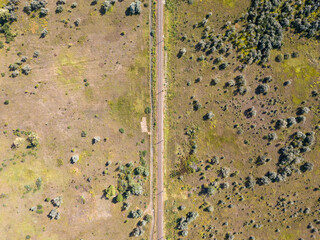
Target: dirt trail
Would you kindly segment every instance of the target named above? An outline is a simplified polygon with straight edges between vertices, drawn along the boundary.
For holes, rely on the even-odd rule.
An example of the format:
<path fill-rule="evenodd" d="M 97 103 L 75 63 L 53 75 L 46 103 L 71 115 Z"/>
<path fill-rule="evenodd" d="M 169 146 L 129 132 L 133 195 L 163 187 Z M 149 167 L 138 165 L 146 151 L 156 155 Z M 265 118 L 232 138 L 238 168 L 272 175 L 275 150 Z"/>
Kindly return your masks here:
<path fill-rule="evenodd" d="M 158 233 L 157 240 L 164 239 L 164 181 L 163 183 L 164 177 L 163 154 L 164 148 L 164 98 L 165 94 L 164 87 L 164 36 L 163 32 L 164 28 L 164 1 L 158 0 L 157 5 L 157 161 L 158 165 L 157 180 L 157 235 Z"/>

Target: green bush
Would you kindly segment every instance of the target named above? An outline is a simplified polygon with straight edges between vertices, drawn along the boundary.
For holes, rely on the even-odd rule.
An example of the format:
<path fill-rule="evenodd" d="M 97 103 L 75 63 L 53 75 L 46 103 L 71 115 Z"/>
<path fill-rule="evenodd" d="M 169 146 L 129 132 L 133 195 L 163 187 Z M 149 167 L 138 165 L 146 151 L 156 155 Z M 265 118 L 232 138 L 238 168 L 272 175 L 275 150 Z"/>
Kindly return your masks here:
<path fill-rule="evenodd" d="M 49 11 L 47 8 L 41 8 L 39 15 L 40 17 L 44 17 L 48 15 Z"/>
<path fill-rule="evenodd" d="M 58 5 L 55 11 L 57 13 L 61 13 L 64 9 L 62 5 Z"/>
<path fill-rule="evenodd" d="M 75 1 L 73 4 L 72 2 L 71 8 L 73 8 L 73 9 L 77 7 L 78 5 Z"/>
<path fill-rule="evenodd" d="M 151 108 L 150 107 L 146 107 L 144 111 L 146 114 L 150 114 L 151 112 Z"/>
<path fill-rule="evenodd" d="M 278 62 L 283 62 L 284 58 L 285 57 L 281 54 L 279 54 L 275 57 L 275 61 Z"/>
<path fill-rule="evenodd" d="M 39 50 L 35 50 L 33 56 L 35 58 L 36 58 L 40 55 L 40 51 Z"/>
<path fill-rule="evenodd" d="M 28 136 L 27 141 L 31 144 L 27 147 L 34 148 L 38 146 L 40 142 L 39 143 L 39 138 L 35 133 L 31 132 Z"/>
<path fill-rule="evenodd" d="M 152 218 L 152 216 L 148 214 L 144 216 L 144 220 L 148 223 L 151 222 Z"/>
<path fill-rule="evenodd" d="M 116 188 L 112 185 L 111 185 L 106 189 L 104 190 L 105 196 L 108 200 L 109 199 L 113 197 L 114 195 L 115 197 L 116 192 Z"/>
<path fill-rule="evenodd" d="M 1 50 L 4 46 L 4 45 L 2 41 L 0 41 L 0 48 Z"/>
<path fill-rule="evenodd" d="M 10 17 L 10 13 L 8 9 L 0 8 L 0 25 L 8 22 Z"/>
<path fill-rule="evenodd" d="M 43 213 L 43 209 L 37 209 L 36 212 L 38 214 L 42 214 Z"/>
<path fill-rule="evenodd" d="M 31 72 L 31 68 L 30 65 L 24 65 L 26 66 L 22 67 L 22 73 L 26 75 L 27 75 Z"/>
<path fill-rule="evenodd" d="M 40 176 L 38 179 L 37 177 L 36 184 L 37 188 L 39 191 L 42 185 L 42 180 Z"/>
<path fill-rule="evenodd" d="M 124 199 L 122 194 L 118 194 L 115 199 L 116 202 L 118 203 L 123 201 Z"/>
<path fill-rule="evenodd" d="M 124 129 L 122 128 L 120 128 L 119 131 L 122 135 L 124 133 Z"/>
<path fill-rule="evenodd" d="M 7 23 L 6 23 L 0 28 L 0 32 L 3 33 L 4 33 L 6 39 L 6 43 L 9 43 L 13 41 L 15 36 L 16 35 L 12 34 L 10 27 L 11 26 Z"/>
<path fill-rule="evenodd" d="M 134 183 L 131 187 L 131 192 L 132 194 L 137 196 L 142 195 L 143 191 L 143 189 L 141 185 L 137 183 L 135 185 Z"/>

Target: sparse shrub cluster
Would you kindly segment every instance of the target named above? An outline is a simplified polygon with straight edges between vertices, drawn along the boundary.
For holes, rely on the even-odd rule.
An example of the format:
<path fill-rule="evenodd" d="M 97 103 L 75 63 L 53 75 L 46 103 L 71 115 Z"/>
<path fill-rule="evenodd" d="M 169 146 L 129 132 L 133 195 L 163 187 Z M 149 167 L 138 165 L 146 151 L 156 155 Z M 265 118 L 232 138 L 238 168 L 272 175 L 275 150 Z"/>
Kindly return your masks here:
<path fill-rule="evenodd" d="M 152 220 L 152 216 L 147 214 L 148 215 L 145 215 L 143 219 L 138 222 L 136 228 L 135 227 L 129 236 L 138 237 L 144 234 L 145 230 L 145 226 Z M 139 209 L 136 211 L 132 211 L 129 213 L 133 212 L 133 215 L 137 215 L 138 217 L 139 218 L 142 211 L 140 210 L 141 212 L 137 213 L 135 212 L 139 211 Z"/>
<path fill-rule="evenodd" d="M 52 209 L 48 215 L 48 218 L 57 220 L 60 219 L 60 214 L 56 208 Z M 52 205 L 55 207 L 59 208 L 63 202 L 62 197 L 63 196 L 59 196 L 51 200 Z"/>
<path fill-rule="evenodd" d="M 39 10 L 39 15 L 40 17 L 44 17 L 48 15 L 49 11 L 50 10 L 46 8 L 47 4 L 47 1 L 45 0 L 33 0 L 30 2 L 26 2 L 23 9 L 24 12 L 29 15 L 31 12 L 35 12 Z"/>
<path fill-rule="evenodd" d="M 119 165 L 117 169 L 118 175 L 117 187 L 110 185 L 105 191 L 105 196 L 109 199 L 113 198 L 114 203 L 126 201 L 131 195 L 139 196 L 143 194 L 143 187 L 144 183 L 149 175 L 149 171 L 146 164 L 144 157 L 146 156 L 146 151 L 140 151 L 140 166 L 134 167 L 132 162 L 130 162 L 124 165 Z"/>
<path fill-rule="evenodd" d="M 197 212 L 188 212 L 186 216 L 187 217 L 182 217 L 178 220 L 177 229 L 180 230 L 182 230 L 178 233 L 183 236 L 187 236 L 188 234 L 188 225 L 196 219 L 199 215 Z"/>
<path fill-rule="evenodd" d="M 208 20 L 211 15 L 207 14 L 200 22 L 194 25 L 194 28 L 199 27 L 205 28 L 202 36 L 202 40 L 195 46 L 196 50 L 205 52 L 207 56 L 215 52 L 222 54 L 227 54 L 232 47 L 241 53 L 237 56 L 243 63 L 238 70 L 243 70 L 246 66 L 256 62 L 260 64 L 267 62 L 270 57 L 271 50 L 276 49 L 281 49 L 283 42 L 283 32 L 291 28 L 295 30 L 296 33 L 308 38 L 319 38 L 320 34 L 320 24 L 318 19 L 319 15 L 319 3 L 315 0 L 307 1 L 303 2 L 299 1 L 287 1 L 282 0 L 278 1 L 252 1 L 247 13 L 244 14 L 233 22 L 228 21 L 224 26 L 224 33 L 214 35 L 214 31 L 207 27 Z M 290 58 L 289 54 L 278 54 L 275 59 L 278 63 Z M 219 67 L 220 70 L 225 69 L 229 64 L 223 63 Z M 240 23 L 242 27 L 239 31 L 235 26 Z M 291 57 L 298 57 L 298 54 L 292 53 Z"/>
<path fill-rule="evenodd" d="M 13 38 L 17 35 L 11 32 L 10 24 L 17 20 L 17 16 L 15 12 L 18 8 L 17 4 L 18 6 L 19 1 L 15 0 L 9 0 L 4 8 L 0 8 L 0 33 L 4 34 L 6 41 L 4 42 L 9 43 L 15 39 Z M 2 42 L 1 46 L 0 48 L 3 48 L 3 44 Z"/>
<path fill-rule="evenodd" d="M 135 210 L 137 211 L 131 210 L 128 216 L 130 218 L 139 218 L 143 216 L 143 211 L 140 209 Z"/>
<path fill-rule="evenodd" d="M 304 161 L 303 154 L 312 150 L 311 148 L 315 143 L 315 132 L 307 132 L 306 134 L 300 131 L 297 131 L 290 137 L 291 141 L 288 146 L 283 147 L 279 149 L 278 154 L 279 152 L 279 157 L 277 165 L 277 172 L 268 171 L 263 177 L 257 179 L 257 183 L 260 185 L 267 185 L 272 182 L 280 182 L 284 181 L 287 177 L 292 175 L 293 173 L 297 173 L 309 171 L 313 171 L 313 164 L 309 162 L 304 162 L 299 168 L 295 167 Z M 260 156 L 257 161 L 260 164 L 266 162 L 266 159 Z"/>

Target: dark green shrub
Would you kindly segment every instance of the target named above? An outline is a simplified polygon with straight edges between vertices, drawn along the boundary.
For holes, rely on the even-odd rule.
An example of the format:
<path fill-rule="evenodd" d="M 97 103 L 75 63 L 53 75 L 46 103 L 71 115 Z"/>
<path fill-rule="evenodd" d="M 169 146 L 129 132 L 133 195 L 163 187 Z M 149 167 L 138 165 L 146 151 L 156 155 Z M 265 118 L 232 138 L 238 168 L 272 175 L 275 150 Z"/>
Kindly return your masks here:
<path fill-rule="evenodd" d="M 109 11 L 111 8 L 113 4 L 114 6 L 115 0 L 107 0 L 101 5 L 100 12 L 102 15 Z"/>
<path fill-rule="evenodd" d="M 42 185 L 42 180 L 40 176 L 38 179 L 37 177 L 36 184 L 37 188 L 39 191 Z"/>
<path fill-rule="evenodd" d="M 81 21 L 81 19 L 79 18 L 77 18 L 74 23 L 76 25 L 74 26 L 79 26 L 79 25 Z"/>
<path fill-rule="evenodd" d="M 35 58 L 36 58 L 40 55 L 40 51 L 39 50 L 35 50 L 33 56 Z"/>
<path fill-rule="evenodd" d="M 71 8 L 73 8 L 73 9 L 77 7 L 78 5 L 75 1 L 73 4 L 72 2 Z"/>
<path fill-rule="evenodd" d="M 40 38 L 44 38 L 48 33 L 48 30 L 46 28 L 42 30 L 44 31 L 41 32 Z"/>
<path fill-rule="evenodd" d="M 58 5 L 55 11 L 57 14 L 63 12 L 64 9 L 62 5 Z"/>
<path fill-rule="evenodd" d="M 278 62 L 283 62 L 284 58 L 285 57 L 281 54 L 279 54 L 275 57 L 275 61 Z"/>
<path fill-rule="evenodd" d="M 25 65 L 22 69 L 22 73 L 26 75 L 27 75 L 31 72 L 31 68 L 30 65 Z"/>
<path fill-rule="evenodd" d="M 4 23 L 0 29 L 0 33 L 4 33 L 6 39 L 6 43 L 9 43 L 13 41 L 15 36 L 15 35 L 11 33 L 11 31 L 9 23 L 5 23 L 5 25 Z"/>
<path fill-rule="evenodd" d="M 31 5 L 27 2 L 26 2 L 24 7 L 23 10 L 25 13 L 29 15 L 31 12 Z"/>
<path fill-rule="evenodd" d="M 151 108 L 150 107 L 146 107 L 144 111 L 146 114 L 150 114 L 151 112 Z"/>
<path fill-rule="evenodd" d="M 137 15 L 141 14 L 141 2 L 139 0 L 135 0 L 137 1 L 131 3 L 126 12 L 127 15 Z"/>
<path fill-rule="evenodd" d="M 49 11 L 47 8 L 41 8 L 39 15 L 40 17 L 44 17 L 48 15 Z"/>

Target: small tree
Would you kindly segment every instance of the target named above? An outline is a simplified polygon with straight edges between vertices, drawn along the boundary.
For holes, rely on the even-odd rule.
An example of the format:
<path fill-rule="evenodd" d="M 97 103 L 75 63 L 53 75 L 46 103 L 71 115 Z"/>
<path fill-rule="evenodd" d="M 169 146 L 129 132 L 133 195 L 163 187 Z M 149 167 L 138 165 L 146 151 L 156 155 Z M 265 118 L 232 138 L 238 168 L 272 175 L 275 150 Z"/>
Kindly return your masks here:
<path fill-rule="evenodd" d="M 1 25 L 9 21 L 10 15 L 10 13 L 8 9 L 0 8 L 0 25 Z"/>
<path fill-rule="evenodd" d="M 57 13 L 61 13 L 64 9 L 62 5 L 58 5 L 55 12 Z"/>
<path fill-rule="evenodd" d="M 77 18 L 74 23 L 76 25 L 74 26 L 79 26 L 79 25 L 81 21 L 81 19 L 79 18 Z"/>
<path fill-rule="evenodd" d="M 137 1 L 131 3 L 127 10 L 127 15 L 137 15 L 141 14 L 141 2 L 139 0 L 135 0 Z"/>
<path fill-rule="evenodd" d="M 37 177 L 36 184 L 37 188 L 39 191 L 42 185 L 42 180 L 40 176 L 38 179 Z"/>
<path fill-rule="evenodd" d="M 27 2 L 26 2 L 24 7 L 23 10 L 25 13 L 29 15 L 31 12 L 31 7 L 29 3 Z"/>
<path fill-rule="evenodd" d="M 44 17 L 48 15 L 49 11 L 47 8 L 41 8 L 39 15 L 40 17 Z"/>
<path fill-rule="evenodd" d="M 40 38 L 42 38 L 46 37 L 47 33 L 48 35 L 48 30 L 46 28 L 42 30 L 44 31 L 41 32 Z"/>
<path fill-rule="evenodd" d="M 33 148 L 37 147 L 39 144 L 39 138 L 36 134 L 32 132 L 32 133 L 29 134 L 27 140 L 30 144 L 28 147 Z"/>
<path fill-rule="evenodd" d="M 143 189 L 141 185 L 137 183 L 135 185 L 134 183 L 132 187 L 131 188 L 131 193 L 134 195 L 138 196 L 142 194 L 143 193 Z"/>
<path fill-rule="evenodd" d="M 71 8 L 73 8 L 73 9 L 77 7 L 78 5 L 75 1 L 73 4 L 72 2 Z"/>
<path fill-rule="evenodd" d="M 180 58 L 185 55 L 186 51 L 187 52 L 186 48 L 183 48 L 179 50 L 178 57 Z"/>
<path fill-rule="evenodd" d="M 22 73 L 26 75 L 27 75 L 31 72 L 31 68 L 30 65 L 25 65 L 22 69 Z"/>

